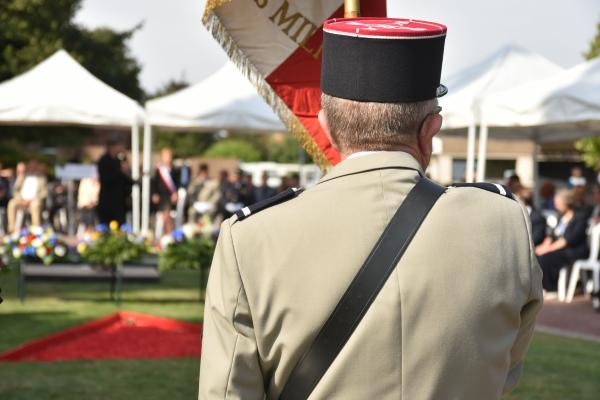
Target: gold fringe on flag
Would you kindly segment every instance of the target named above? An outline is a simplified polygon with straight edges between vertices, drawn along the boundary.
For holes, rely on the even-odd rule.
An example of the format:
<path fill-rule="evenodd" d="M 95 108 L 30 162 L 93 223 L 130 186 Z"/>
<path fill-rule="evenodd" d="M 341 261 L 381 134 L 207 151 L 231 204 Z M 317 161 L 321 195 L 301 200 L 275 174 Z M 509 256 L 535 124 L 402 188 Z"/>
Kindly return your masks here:
<path fill-rule="evenodd" d="M 217 7 L 231 1 L 229 0 L 208 0 L 205 12 L 202 20 L 205 27 L 222 47 L 231 60 L 237 67 L 250 81 L 255 87 L 260 95 L 275 112 L 293 135 L 322 170 L 326 171 L 331 165 L 328 159 L 318 146 L 306 128 L 266 81 L 242 50 L 238 46 L 218 17 L 212 10 Z"/>

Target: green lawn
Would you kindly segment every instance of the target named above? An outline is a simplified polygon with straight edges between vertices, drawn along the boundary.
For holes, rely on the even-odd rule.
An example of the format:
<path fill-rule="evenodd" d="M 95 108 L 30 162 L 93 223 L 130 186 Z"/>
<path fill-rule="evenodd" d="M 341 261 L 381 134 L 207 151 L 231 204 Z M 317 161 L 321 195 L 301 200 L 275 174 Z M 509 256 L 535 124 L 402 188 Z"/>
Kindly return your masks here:
<path fill-rule="evenodd" d="M 65 399 L 115 399 L 196 399 L 199 359 L 187 359 L 44 363 L 0 363 L 0 400 L 24 399 Z M 24 342 L 117 311 L 115 305 L 108 299 L 107 284 L 51 283 L 34 282 L 29 285 L 27 302 L 21 306 L 16 297 L 16 276 L 12 274 L 0 274 L 0 285 L 5 302 L 0 307 L 0 351 L 6 350 Z M 518 388 L 504 399 L 551 400 L 595 400 L 600 398 L 600 343 L 569 339 L 537 333 L 527 360 L 525 374 Z M 202 322 L 202 303 L 198 302 L 198 273 L 194 271 L 172 271 L 164 274 L 161 283 L 143 284 L 126 284 L 122 309 L 170 317 L 191 322 Z"/>

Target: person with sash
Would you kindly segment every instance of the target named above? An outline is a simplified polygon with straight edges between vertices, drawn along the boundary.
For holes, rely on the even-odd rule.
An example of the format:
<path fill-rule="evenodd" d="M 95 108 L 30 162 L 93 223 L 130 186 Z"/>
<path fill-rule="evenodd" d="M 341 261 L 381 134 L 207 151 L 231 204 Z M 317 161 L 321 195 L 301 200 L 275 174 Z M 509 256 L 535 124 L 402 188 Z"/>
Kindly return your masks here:
<path fill-rule="evenodd" d="M 157 217 L 162 219 L 163 227 L 162 234 L 170 234 L 174 227 L 173 218 L 171 214 L 178 201 L 178 172 L 174 169 L 172 161 L 173 157 L 171 148 L 165 148 L 161 150 L 160 163 L 157 167 L 152 183 L 152 204 L 156 207 Z"/>

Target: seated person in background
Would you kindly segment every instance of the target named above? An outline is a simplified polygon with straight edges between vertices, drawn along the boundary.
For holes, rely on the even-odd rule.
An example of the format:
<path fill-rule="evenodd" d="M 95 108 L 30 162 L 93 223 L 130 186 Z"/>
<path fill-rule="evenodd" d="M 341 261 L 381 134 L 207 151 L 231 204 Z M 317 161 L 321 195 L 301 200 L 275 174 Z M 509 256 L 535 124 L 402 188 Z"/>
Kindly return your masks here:
<path fill-rule="evenodd" d="M 268 172 L 264 171 L 261 176 L 261 186 L 255 187 L 255 196 L 256 202 L 259 202 L 274 196 L 277 194 L 277 189 L 276 189 L 268 185 L 269 176 Z"/>
<path fill-rule="evenodd" d="M 15 228 L 17 212 L 20 209 L 29 210 L 33 226 L 41 226 L 41 217 L 44 201 L 47 196 L 47 178 L 39 173 L 40 170 L 36 161 L 29 161 L 25 174 L 19 176 L 15 182 L 13 190 L 13 198 L 9 201 L 7 210 L 8 214 L 8 218 L 9 232 L 13 232 Z"/>
<path fill-rule="evenodd" d="M 240 201 L 239 182 L 239 174 L 234 174 L 232 179 L 230 179 L 228 170 L 223 170 L 220 172 L 219 187 L 220 196 L 218 206 L 216 222 L 220 224 L 221 221 L 232 216 L 234 212 L 243 207 Z"/>
<path fill-rule="evenodd" d="M 576 260 L 588 257 L 587 231 L 588 221 L 586 214 L 576 208 L 572 192 L 566 188 L 557 192 L 554 201 L 555 206 L 560 215 L 560 220 L 551 237 L 546 238 L 540 245 L 536 246 L 535 251 L 538 257 L 539 263 L 543 271 L 543 286 L 546 291 L 555 292 L 557 288 L 558 275 L 561 268 L 570 265 Z"/>
<path fill-rule="evenodd" d="M 200 165 L 198 172 L 192 181 L 189 186 L 189 192 L 190 206 L 188 210 L 188 220 L 191 222 L 196 222 L 199 217 L 206 214 L 213 216 L 216 212 L 220 197 L 219 184 L 216 180 L 210 179 L 209 168 L 207 164 L 204 163 Z"/>
<path fill-rule="evenodd" d="M 546 236 L 546 220 L 542 213 L 533 204 L 533 192 L 530 188 L 521 187 L 521 189 L 516 193 L 520 200 L 524 203 L 529 214 L 532 230 L 532 239 L 535 246 L 540 245 L 544 240 Z"/>
<path fill-rule="evenodd" d="M 92 177 L 88 177 L 81 180 L 79 185 L 77 199 L 77 204 L 80 214 L 80 221 L 86 231 L 92 230 L 95 225 L 95 219 L 96 207 L 98 203 L 100 187 L 99 179 Z"/>

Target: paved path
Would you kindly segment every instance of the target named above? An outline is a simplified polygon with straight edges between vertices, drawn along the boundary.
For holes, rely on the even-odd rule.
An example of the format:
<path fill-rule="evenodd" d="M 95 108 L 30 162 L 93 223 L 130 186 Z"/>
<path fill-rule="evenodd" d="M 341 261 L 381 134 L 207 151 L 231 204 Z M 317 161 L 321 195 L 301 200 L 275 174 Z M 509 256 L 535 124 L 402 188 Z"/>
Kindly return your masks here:
<path fill-rule="evenodd" d="M 572 303 L 562 303 L 557 300 L 545 300 L 543 308 L 538 316 L 537 323 L 537 330 L 569 337 L 581 338 L 600 342 L 600 313 L 594 311 L 591 304 L 591 300 L 580 296 L 574 299 Z"/>

